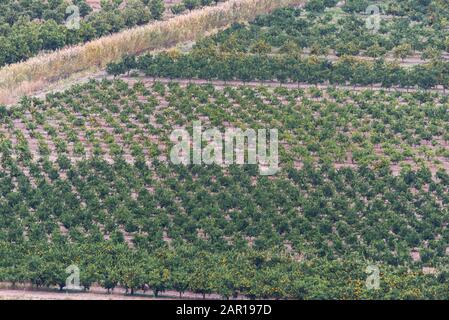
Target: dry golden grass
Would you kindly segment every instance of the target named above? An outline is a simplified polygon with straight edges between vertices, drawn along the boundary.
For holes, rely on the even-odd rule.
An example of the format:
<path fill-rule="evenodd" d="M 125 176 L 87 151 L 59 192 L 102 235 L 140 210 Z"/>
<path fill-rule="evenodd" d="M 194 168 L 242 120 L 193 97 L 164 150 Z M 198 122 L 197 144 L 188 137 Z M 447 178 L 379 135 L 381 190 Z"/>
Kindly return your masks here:
<path fill-rule="evenodd" d="M 210 30 L 222 27 L 234 22 L 252 19 L 256 16 L 273 10 L 280 7 L 301 4 L 307 0 L 231 0 L 217 6 L 209 7 L 178 16 L 166 21 L 157 22 L 134 28 L 81 45 L 63 49 L 55 52 L 38 56 L 21 63 L 6 66 L 0 70 L 0 103 L 7 104 L 13 103 L 20 97 L 43 89 L 49 83 L 68 77 L 72 74 L 95 68 L 103 68 L 109 63 L 127 54 L 136 54 L 146 51 L 170 47 L 178 43 L 197 39 Z"/>

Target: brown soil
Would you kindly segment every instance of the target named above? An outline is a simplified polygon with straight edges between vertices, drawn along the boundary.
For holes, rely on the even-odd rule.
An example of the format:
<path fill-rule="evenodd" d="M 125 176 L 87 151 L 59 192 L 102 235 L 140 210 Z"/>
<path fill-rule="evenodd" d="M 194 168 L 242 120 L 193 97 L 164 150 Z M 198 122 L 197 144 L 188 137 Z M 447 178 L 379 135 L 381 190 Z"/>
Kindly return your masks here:
<path fill-rule="evenodd" d="M 166 291 L 162 293 L 157 297 L 154 297 L 151 290 L 144 293 L 142 291 L 138 291 L 135 295 L 126 295 L 124 289 L 119 287 L 114 289 L 109 295 L 105 289 L 94 285 L 88 292 L 78 291 L 69 292 L 65 291 L 60 291 L 55 288 L 33 288 L 29 285 L 19 286 L 15 288 L 11 288 L 10 284 L 6 283 L 0 283 L 0 300 L 174 300 L 203 299 L 202 295 L 191 292 L 185 292 L 180 298 L 178 292 L 174 291 Z M 215 294 L 206 295 L 205 299 L 212 300 L 220 299 L 220 296 Z"/>
<path fill-rule="evenodd" d="M 91 8 L 95 11 L 100 9 L 101 7 L 101 3 L 100 5 L 101 0 L 86 0 L 87 4 L 91 6 Z"/>

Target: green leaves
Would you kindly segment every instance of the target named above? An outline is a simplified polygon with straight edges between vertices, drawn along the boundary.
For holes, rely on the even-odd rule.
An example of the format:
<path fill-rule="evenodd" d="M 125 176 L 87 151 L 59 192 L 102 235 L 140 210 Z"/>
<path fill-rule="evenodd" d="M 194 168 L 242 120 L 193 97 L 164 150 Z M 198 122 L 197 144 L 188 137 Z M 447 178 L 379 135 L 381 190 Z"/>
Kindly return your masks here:
<path fill-rule="evenodd" d="M 79 29 L 68 30 L 65 25 L 67 3 L 62 0 L 50 4 L 40 1 L 31 2 L 31 8 L 27 2 L 15 3 L 14 10 L 10 0 L 3 4 L 0 10 L 0 67 L 7 64 L 11 64 L 34 56 L 43 50 L 56 50 L 68 45 L 72 45 L 88 41 L 111 33 L 120 31 L 126 27 L 131 27 L 147 23 L 152 20 L 160 20 L 165 9 L 162 0 L 153 0 L 149 1 L 135 0 L 128 2 L 123 10 L 113 6 L 109 8 L 106 4 L 101 10 L 93 13 L 89 5 L 83 0 L 74 1 L 74 5 L 78 6 L 81 19 Z M 6 17 L 10 20 L 5 23 Z M 39 22 L 33 21 L 40 18 Z"/>

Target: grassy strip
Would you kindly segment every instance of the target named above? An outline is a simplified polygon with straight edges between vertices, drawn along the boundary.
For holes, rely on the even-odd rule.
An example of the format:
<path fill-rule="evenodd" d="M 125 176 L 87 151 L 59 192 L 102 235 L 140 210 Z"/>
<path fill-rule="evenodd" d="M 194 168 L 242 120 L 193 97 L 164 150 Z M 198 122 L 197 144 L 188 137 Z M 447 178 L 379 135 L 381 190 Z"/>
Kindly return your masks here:
<path fill-rule="evenodd" d="M 236 21 L 253 19 L 258 15 L 269 12 L 279 7 L 300 4 L 307 0 L 232 0 L 214 7 L 209 7 L 178 16 L 169 20 L 134 28 L 81 45 L 68 48 L 55 52 L 35 57 L 21 63 L 10 65 L 0 70 L 0 103 L 10 103 L 16 101 L 18 97 L 41 89 L 51 82 L 94 67 L 104 68 L 106 64 L 116 60 L 127 54 L 135 54 L 140 52 L 168 47 L 180 42 L 194 40 L 203 35 L 209 30 L 225 26 Z"/>

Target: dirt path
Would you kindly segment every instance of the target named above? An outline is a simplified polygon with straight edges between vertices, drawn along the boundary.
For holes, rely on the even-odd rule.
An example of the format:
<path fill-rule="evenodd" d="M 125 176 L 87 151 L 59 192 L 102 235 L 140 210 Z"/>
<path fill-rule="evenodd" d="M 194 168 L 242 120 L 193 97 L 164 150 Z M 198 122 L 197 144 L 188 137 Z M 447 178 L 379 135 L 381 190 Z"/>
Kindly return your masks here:
<path fill-rule="evenodd" d="M 180 299 L 179 293 L 175 291 L 166 291 L 159 295 L 159 297 L 154 297 L 151 291 L 144 293 L 139 291 L 134 296 L 126 295 L 124 288 L 117 288 L 113 290 L 111 294 L 107 294 L 105 289 L 97 286 L 93 287 L 87 292 L 71 292 L 59 291 L 58 289 L 46 288 L 35 289 L 27 285 L 27 286 L 14 289 L 8 287 L 0 288 L 0 300 L 175 300 L 181 299 L 185 300 L 198 299 L 203 299 L 202 295 L 191 292 L 185 292 Z M 211 294 L 204 297 L 209 300 L 215 300 L 220 299 L 220 296 L 215 294 Z"/>
<path fill-rule="evenodd" d="M 0 300 L 142 300 L 155 299 L 148 297 L 133 297 L 113 294 L 111 295 L 91 293 L 62 293 L 51 291 L 38 291 L 16 290 L 0 289 Z"/>

